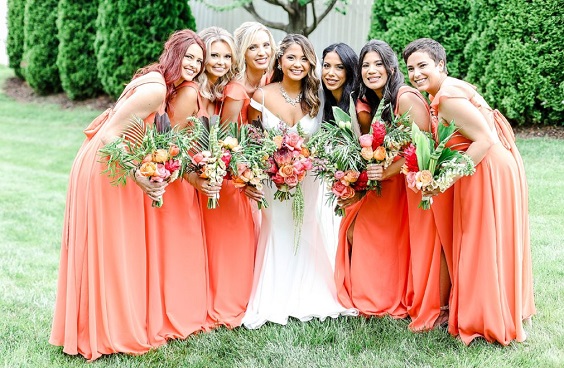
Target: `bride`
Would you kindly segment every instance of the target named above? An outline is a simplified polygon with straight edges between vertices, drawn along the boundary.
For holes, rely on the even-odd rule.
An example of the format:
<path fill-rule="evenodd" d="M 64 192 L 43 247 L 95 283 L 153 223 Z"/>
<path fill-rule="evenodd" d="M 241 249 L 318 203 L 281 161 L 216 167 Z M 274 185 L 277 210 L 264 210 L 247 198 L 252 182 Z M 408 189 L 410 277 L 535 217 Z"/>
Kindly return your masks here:
<path fill-rule="evenodd" d="M 265 187 L 265 196 L 270 206 L 264 210 L 259 238 L 252 293 L 243 322 L 246 327 L 252 329 L 258 328 L 268 321 L 286 325 L 289 316 L 305 322 L 315 317 L 323 320 L 327 317 L 335 318 L 341 315 L 357 315 L 356 309 L 347 309 L 338 302 L 332 266 L 335 253 L 337 221 L 333 216 L 332 208 L 324 204 L 322 184 L 310 174 L 301 182 L 304 199 L 304 219 L 298 249 L 294 250 L 294 226 L 291 200 L 281 202 L 273 199 L 275 187 Z M 289 34 L 281 42 L 271 83 L 255 92 L 248 112 L 249 121 L 260 119 L 264 129 L 272 129 L 282 122 L 295 130 L 298 122 L 308 138 L 320 128 L 322 111 L 319 93 L 320 80 L 315 73 L 316 58 L 313 47 L 307 38 L 301 35 Z"/>

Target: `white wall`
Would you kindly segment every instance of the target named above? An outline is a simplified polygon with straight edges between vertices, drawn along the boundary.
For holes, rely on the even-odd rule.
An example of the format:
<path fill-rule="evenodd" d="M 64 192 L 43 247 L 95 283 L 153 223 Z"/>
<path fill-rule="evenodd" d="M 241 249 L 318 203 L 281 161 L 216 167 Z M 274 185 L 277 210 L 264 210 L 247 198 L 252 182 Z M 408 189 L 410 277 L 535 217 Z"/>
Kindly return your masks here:
<path fill-rule="evenodd" d="M 0 0 L 0 65 L 8 65 L 8 57 L 6 52 L 7 32 L 7 0 Z"/>
<path fill-rule="evenodd" d="M 343 42 L 349 45 L 358 53 L 366 41 L 369 33 L 371 9 L 373 0 L 351 0 L 347 10 L 347 14 L 343 15 L 333 10 L 318 26 L 309 37 L 319 56 L 327 45 L 337 42 Z M 214 11 L 206 7 L 202 2 L 191 0 L 190 5 L 199 30 L 212 25 L 224 28 L 230 32 L 234 31 L 241 23 L 255 19 L 243 9 L 221 12 Z M 286 22 L 287 14 L 279 8 L 262 1 L 255 1 L 255 7 L 258 13 L 266 19 L 276 21 Z M 282 31 L 271 29 L 276 41 L 280 41 L 286 34 Z M 206 0 L 215 5 L 222 5 L 232 2 L 225 0 Z M 316 0 L 321 4 L 324 0 Z"/>

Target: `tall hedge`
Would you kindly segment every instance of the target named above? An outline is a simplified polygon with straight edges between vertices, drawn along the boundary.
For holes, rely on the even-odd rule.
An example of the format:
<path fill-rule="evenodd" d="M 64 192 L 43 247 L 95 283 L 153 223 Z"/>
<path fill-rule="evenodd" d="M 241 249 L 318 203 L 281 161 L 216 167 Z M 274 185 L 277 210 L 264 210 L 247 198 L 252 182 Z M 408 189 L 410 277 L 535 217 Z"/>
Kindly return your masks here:
<path fill-rule="evenodd" d="M 487 23 L 486 31 L 481 34 L 480 42 L 488 48 L 487 52 L 477 53 L 469 81 L 477 83 L 491 105 L 498 108 L 510 119 L 520 124 L 551 124 L 564 125 L 564 30 L 561 26 L 564 22 L 564 11 L 559 0 L 540 0 L 524 2 L 517 0 L 498 1 L 500 5 L 498 10 L 492 18 L 483 20 Z"/>
<path fill-rule="evenodd" d="M 464 57 L 463 51 L 471 34 L 468 24 L 470 11 L 470 3 L 466 0 L 419 0 L 416 5 L 409 1 L 385 0 L 375 0 L 372 9 L 372 20 L 369 38 L 386 41 L 400 56 L 403 49 L 407 44 L 415 39 L 423 37 L 431 37 L 442 43 L 446 48 L 448 55 L 448 67 L 450 75 L 458 77 L 464 77 L 468 62 Z"/>
<path fill-rule="evenodd" d="M 14 71 L 17 77 L 24 80 L 24 76 L 20 64 L 22 59 L 24 47 L 24 18 L 25 0 L 8 0 L 7 3 L 8 8 L 7 17 L 7 26 L 8 30 L 7 41 L 7 53 L 9 60 L 9 65 Z"/>
<path fill-rule="evenodd" d="M 195 21 L 187 1 L 169 0 L 158 0 L 150 2 L 138 0 L 101 0 L 97 22 L 97 32 L 95 45 L 97 58 L 98 73 L 105 91 L 113 97 L 118 97 L 124 86 L 131 78 L 134 72 L 141 67 L 156 61 L 162 50 L 163 45 L 173 31 L 180 29 L 189 28 L 195 30 Z"/>
<path fill-rule="evenodd" d="M 61 89 L 59 74 L 56 62 L 57 62 L 58 43 L 56 21 L 58 0 L 27 0 L 25 5 L 24 18 L 24 49 L 21 66 L 26 80 L 31 87 L 39 94 L 46 94 L 59 92 Z"/>
<path fill-rule="evenodd" d="M 98 1 L 86 0 L 60 0 L 58 6 L 58 13 L 57 24 L 59 44 L 57 59 L 57 65 L 59 70 L 62 88 L 70 99 L 75 100 L 97 96 L 103 90 L 97 74 L 96 58 L 94 50 L 94 43 L 96 32 L 95 26 L 98 10 Z"/>

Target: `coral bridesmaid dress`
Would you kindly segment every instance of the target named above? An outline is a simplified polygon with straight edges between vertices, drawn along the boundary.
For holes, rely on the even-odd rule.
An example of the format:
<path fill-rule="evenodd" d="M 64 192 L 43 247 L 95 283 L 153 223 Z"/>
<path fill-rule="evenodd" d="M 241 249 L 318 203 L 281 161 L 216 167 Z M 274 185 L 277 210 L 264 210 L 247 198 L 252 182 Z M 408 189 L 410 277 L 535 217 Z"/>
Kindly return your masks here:
<path fill-rule="evenodd" d="M 469 100 L 494 128 L 490 133 L 497 141 L 478 165 L 474 175 L 462 178 L 454 184 L 453 223 L 452 286 L 449 326 L 449 332 L 460 337 L 465 344 L 469 344 L 475 337 L 482 337 L 491 343 L 495 341 L 507 346 L 512 340 L 523 341 L 527 338 L 522 321 L 532 316 L 535 312 L 533 293 L 531 255 L 528 225 L 528 192 L 523 163 L 515 142 L 512 130 L 506 119 L 496 110 L 492 110 L 472 86 L 465 82 L 447 77 L 436 96 L 432 97 L 431 109 L 435 116 L 440 112 L 441 101 L 450 98 L 463 98 Z M 471 142 L 459 134 L 448 143 L 454 149 L 465 151 Z"/>
<path fill-rule="evenodd" d="M 147 235 L 145 228 L 145 193 L 130 179 L 124 187 L 113 186 L 107 176 L 101 173 L 107 166 L 100 162 L 99 149 L 104 146 L 101 138 L 114 109 L 108 109 L 85 129 L 86 139 L 79 150 L 70 173 L 63 232 L 56 304 L 50 344 L 62 346 L 65 353 L 74 355 L 80 354 L 89 360 L 95 360 L 103 354 L 122 352 L 141 354 L 153 347 L 147 333 L 148 308 L 147 301 L 149 296 L 147 281 L 151 276 L 148 265 Z M 148 80 L 145 76 L 134 81 L 118 102 L 116 108 L 136 91 L 135 87 Z M 144 120 L 151 123 L 154 119 L 154 113 Z"/>
<path fill-rule="evenodd" d="M 224 180 L 220 193 L 219 206 L 214 209 L 207 209 L 207 196 L 200 194 L 201 207 L 205 232 L 209 270 L 209 290 L 208 307 L 209 323 L 213 326 L 223 325 L 229 328 L 240 326 L 251 294 L 256 247 L 256 237 L 251 204 L 249 198 L 229 180 Z M 244 101 L 244 106 L 239 117 L 239 124 L 245 124 L 247 119 L 247 109 L 250 99 L 239 82 L 231 82 L 224 88 L 224 98 Z M 220 113 L 221 103 L 216 105 L 216 114 Z"/>
<path fill-rule="evenodd" d="M 163 207 L 153 208 L 151 199 L 145 195 L 145 208 L 149 282 L 148 291 L 149 295 L 148 306 L 148 335 L 152 345 L 159 345 L 172 338 L 184 338 L 193 333 L 202 330 L 206 322 L 207 310 L 207 284 L 208 278 L 207 261 L 199 199 L 196 189 L 184 180 L 177 180 L 167 185 Z M 198 88 L 195 82 L 186 81 L 176 88 Z M 173 120 L 174 104 L 183 102 L 172 99 L 171 121 Z"/>
<path fill-rule="evenodd" d="M 409 231 L 405 179 L 401 173 L 381 182 L 381 197 L 371 190 L 357 203 L 347 208 L 339 229 L 337 253 L 335 263 L 335 279 L 339 301 L 347 308 L 357 308 L 362 315 L 384 316 L 388 315 L 395 318 L 403 318 L 407 316 L 407 303 L 406 299 L 409 269 Z M 348 243 L 347 232 L 354 220 L 353 244 Z M 369 107 L 363 104 L 357 104 L 357 110 Z"/>

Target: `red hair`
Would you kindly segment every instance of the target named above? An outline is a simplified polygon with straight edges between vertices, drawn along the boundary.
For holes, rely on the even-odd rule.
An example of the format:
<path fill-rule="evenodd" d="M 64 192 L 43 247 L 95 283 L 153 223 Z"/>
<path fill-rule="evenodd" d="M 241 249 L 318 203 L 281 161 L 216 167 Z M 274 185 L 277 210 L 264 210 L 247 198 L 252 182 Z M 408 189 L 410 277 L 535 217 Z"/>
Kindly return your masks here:
<path fill-rule="evenodd" d="M 191 45 L 196 44 L 202 49 L 204 56 L 206 52 L 205 44 L 197 34 L 191 30 L 185 29 L 174 32 L 169 38 L 164 45 L 164 49 L 159 58 L 158 62 L 145 67 L 138 70 L 134 76 L 133 79 L 154 71 L 158 72 L 163 75 L 167 89 L 166 98 L 167 108 L 169 103 L 176 93 L 174 83 L 181 78 L 181 71 L 182 61 L 185 55 L 186 51 Z M 194 78 L 195 80 L 204 70 L 204 66 Z"/>

